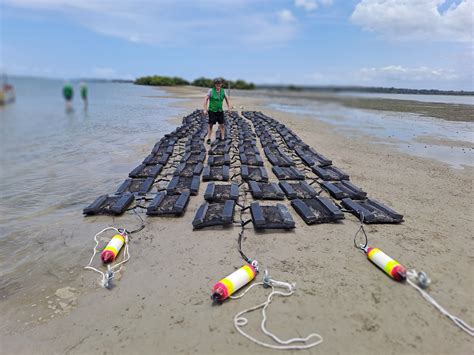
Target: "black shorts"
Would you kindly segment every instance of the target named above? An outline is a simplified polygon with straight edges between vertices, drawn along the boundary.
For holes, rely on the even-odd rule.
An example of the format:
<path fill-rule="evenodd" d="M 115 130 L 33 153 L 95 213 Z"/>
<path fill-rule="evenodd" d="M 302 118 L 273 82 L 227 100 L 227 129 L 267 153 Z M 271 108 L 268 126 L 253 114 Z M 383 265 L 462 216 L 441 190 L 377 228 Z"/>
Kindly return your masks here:
<path fill-rule="evenodd" d="M 220 124 L 224 124 L 224 114 L 221 110 L 221 112 L 214 112 L 210 111 L 208 112 L 209 118 L 209 125 L 213 126 L 216 122 Z"/>

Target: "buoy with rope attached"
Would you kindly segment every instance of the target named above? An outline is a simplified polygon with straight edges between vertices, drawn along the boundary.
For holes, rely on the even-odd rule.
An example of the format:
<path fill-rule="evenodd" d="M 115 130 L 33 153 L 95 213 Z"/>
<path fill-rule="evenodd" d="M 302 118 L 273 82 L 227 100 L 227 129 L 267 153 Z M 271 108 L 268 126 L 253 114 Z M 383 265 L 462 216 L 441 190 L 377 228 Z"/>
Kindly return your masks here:
<path fill-rule="evenodd" d="M 213 301 L 220 302 L 224 301 L 241 288 L 252 281 L 256 276 L 258 272 L 258 264 L 255 260 L 254 262 L 244 265 L 226 277 L 217 282 L 212 289 L 212 293 L 211 298 Z"/>
<path fill-rule="evenodd" d="M 427 301 L 447 317 L 457 326 L 471 336 L 474 336 L 474 328 L 458 317 L 451 314 L 435 300 L 425 290 L 429 287 L 431 280 L 425 272 L 418 272 L 414 269 L 407 271 L 407 269 L 402 265 L 377 248 L 372 247 L 368 247 L 368 238 L 363 225 L 363 214 L 361 214 L 360 226 L 354 237 L 354 246 L 358 249 L 364 252 L 371 261 L 393 279 L 400 282 L 405 282 L 417 290 L 423 297 Z M 360 231 L 362 232 L 365 239 L 364 243 L 357 243 L 357 237 Z"/>
<path fill-rule="evenodd" d="M 100 283 L 103 288 L 111 288 L 113 279 L 115 278 L 116 269 L 120 267 L 130 259 L 129 244 L 129 237 L 127 231 L 124 229 L 118 229 L 114 227 L 107 227 L 95 235 L 94 239 L 96 243 L 94 247 L 93 254 L 88 264 L 85 268 L 101 274 L 102 278 Z M 109 230 L 112 230 L 116 232 L 107 245 L 101 253 L 101 261 L 107 266 L 107 270 L 104 272 L 92 266 L 92 263 L 97 252 L 97 248 L 99 244 L 98 236 Z M 112 265 L 112 264 L 116 259 L 122 248 L 124 246 L 123 260 Z"/>

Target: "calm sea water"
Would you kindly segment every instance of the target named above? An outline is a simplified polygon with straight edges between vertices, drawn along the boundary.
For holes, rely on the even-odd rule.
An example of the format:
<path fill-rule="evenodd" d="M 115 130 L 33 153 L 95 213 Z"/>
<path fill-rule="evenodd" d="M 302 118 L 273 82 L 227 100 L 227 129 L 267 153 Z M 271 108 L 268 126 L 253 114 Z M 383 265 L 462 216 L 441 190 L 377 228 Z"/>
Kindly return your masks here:
<path fill-rule="evenodd" d="M 149 96 L 166 94 L 155 88 L 115 83 L 89 83 L 89 107 L 85 110 L 79 96 L 79 85 L 75 83 L 74 111 L 67 112 L 61 95 L 63 81 L 18 78 L 11 80 L 16 87 L 17 102 L 0 109 L 0 294 L 10 294 L 15 290 L 24 289 L 28 273 L 33 278 L 42 278 L 55 263 L 60 266 L 55 277 L 63 279 L 64 270 L 86 260 L 82 257 L 76 258 L 68 251 L 61 249 L 66 244 L 82 244 L 87 255 L 94 244 L 86 244 L 84 240 L 90 241 L 91 235 L 78 235 L 77 230 L 91 222 L 82 216 L 82 209 L 100 195 L 114 192 L 132 169 L 139 164 L 152 148 L 153 144 L 175 127 L 166 119 L 184 116 L 185 112 L 170 106 L 176 100 Z M 103 224 L 110 223 L 110 218 L 104 218 Z"/>

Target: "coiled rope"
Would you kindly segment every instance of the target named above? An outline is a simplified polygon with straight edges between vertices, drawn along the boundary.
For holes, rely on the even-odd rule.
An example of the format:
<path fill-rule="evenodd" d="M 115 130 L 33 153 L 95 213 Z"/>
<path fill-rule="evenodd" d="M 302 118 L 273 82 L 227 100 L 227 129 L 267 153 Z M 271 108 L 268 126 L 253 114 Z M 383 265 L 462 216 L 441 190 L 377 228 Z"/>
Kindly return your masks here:
<path fill-rule="evenodd" d="M 265 270 L 264 281 L 250 285 L 247 289 L 237 296 L 230 296 L 231 299 L 238 299 L 242 297 L 255 286 L 271 287 L 272 291 L 268 296 L 266 301 L 253 307 L 244 310 L 237 313 L 234 317 L 234 327 L 239 333 L 251 341 L 261 346 L 272 349 L 283 350 L 302 350 L 312 348 L 324 342 L 322 336 L 316 333 L 313 333 L 304 338 L 292 338 L 285 341 L 269 331 L 266 327 L 267 318 L 266 311 L 272 301 L 274 296 L 288 297 L 294 294 L 296 285 L 285 282 L 278 281 L 271 279 Z M 261 328 L 262 332 L 274 340 L 278 345 L 266 343 L 251 336 L 242 329 L 248 322 L 247 318 L 243 317 L 244 314 L 254 311 L 261 308 L 262 308 L 262 317 Z M 275 290 L 276 287 L 285 289 L 288 291 L 281 291 Z M 315 338 L 314 342 L 309 342 L 311 338 Z"/>

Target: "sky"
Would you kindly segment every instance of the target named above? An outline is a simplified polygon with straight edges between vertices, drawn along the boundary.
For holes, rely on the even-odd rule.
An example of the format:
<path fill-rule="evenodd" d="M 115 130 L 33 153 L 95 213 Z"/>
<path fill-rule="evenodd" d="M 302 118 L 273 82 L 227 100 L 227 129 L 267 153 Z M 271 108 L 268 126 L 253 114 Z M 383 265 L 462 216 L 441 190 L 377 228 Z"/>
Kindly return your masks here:
<path fill-rule="evenodd" d="M 139 76 L 152 75 L 180 76 L 190 81 L 200 76 L 211 77 L 221 76 L 231 80 L 241 79 L 259 84 L 340 85 L 375 86 L 474 91 L 473 79 L 474 69 L 473 22 L 474 0 L 107 0 L 0 0 L 0 70 L 12 74 L 70 79 L 81 77 L 134 79 Z"/>

